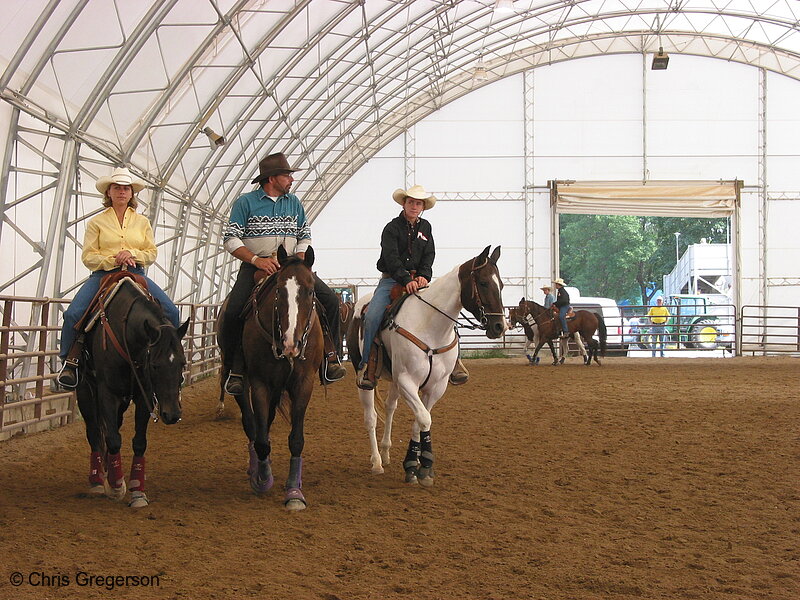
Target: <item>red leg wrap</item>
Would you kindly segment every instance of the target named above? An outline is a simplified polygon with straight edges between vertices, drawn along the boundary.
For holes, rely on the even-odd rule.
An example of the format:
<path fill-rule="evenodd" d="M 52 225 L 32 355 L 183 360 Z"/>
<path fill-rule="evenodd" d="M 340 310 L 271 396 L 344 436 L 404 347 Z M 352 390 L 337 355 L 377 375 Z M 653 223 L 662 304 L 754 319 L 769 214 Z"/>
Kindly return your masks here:
<path fill-rule="evenodd" d="M 99 485 L 103 485 L 104 479 L 104 473 L 102 455 L 98 452 L 92 452 L 90 455 L 90 467 L 89 482 L 91 486 Z"/>
<path fill-rule="evenodd" d="M 118 453 L 113 455 L 109 454 L 107 457 L 107 464 L 109 484 L 114 488 L 120 488 L 123 484 L 124 478 L 121 461 L 121 455 Z"/>
<path fill-rule="evenodd" d="M 129 489 L 132 491 L 144 491 L 145 487 L 145 457 L 138 457 L 134 456 L 132 462 L 129 484 Z"/>

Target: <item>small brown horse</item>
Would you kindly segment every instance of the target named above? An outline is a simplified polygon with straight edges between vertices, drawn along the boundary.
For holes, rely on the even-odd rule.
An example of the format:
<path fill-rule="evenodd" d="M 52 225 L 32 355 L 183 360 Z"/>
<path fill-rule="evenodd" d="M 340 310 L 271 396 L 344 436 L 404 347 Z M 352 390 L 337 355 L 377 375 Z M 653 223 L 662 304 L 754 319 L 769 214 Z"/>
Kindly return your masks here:
<path fill-rule="evenodd" d="M 531 365 L 538 365 L 540 360 L 531 353 L 531 347 L 535 347 L 538 337 L 538 325 L 534 329 L 535 324 L 532 317 L 528 314 L 526 308 L 512 307 L 509 310 L 508 320 L 510 328 L 522 327 L 526 337 L 526 341 L 524 350 L 526 357 Z M 556 354 L 554 345 L 552 340 L 546 340 L 553 357 L 553 365 L 560 364 Z M 533 321 L 533 326 L 528 321 Z M 523 311 L 527 314 L 523 317 Z"/>
<path fill-rule="evenodd" d="M 313 272 L 314 252 L 312 246 L 307 249 L 303 258 L 288 256 L 282 245 L 278 251 L 279 270 L 254 289 L 251 309 L 245 318 L 242 342 L 246 366 L 245 393 L 235 397 L 242 413 L 242 426 L 249 440 L 250 463 L 248 473 L 251 487 L 256 494 L 263 494 L 270 490 L 274 482 L 270 461 L 271 448 L 269 432 L 277 410 L 289 415 L 291 426 L 289 438 L 290 466 L 285 488 L 284 504 L 288 510 L 303 510 L 307 504 L 302 491 L 302 453 L 304 446 L 304 417 L 323 358 L 323 334 L 316 308 Z M 222 373 L 222 382 L 228 374 Z"/>
<path fill-rule="evenodd" d="M 590 367 L 592 359 L 599 365 L 598 351 L 605 358 L 607 342 L 607 330 L 603 317 L 593 312 L 585 310 L 577 310 L 574 318 L 568 318 L 569 335 L 574 339 L 584 358 L 584 364 Z M 539 340 L 536 346 L 531 362 L 535 363 L 538 352 L 545 342 L 549 342 L 558 337 L 561 331 L 558 314 L 533 301 L 526 301 L 523 297 L 520 301 L 517 315 L 526 320 L 528 315 L 533 318 L 537 326 Z M 554 364 L 561 364 L 564 360 L 564 351 L 560 361 L 556 361 L 555 353 L 550 343 L 554 358 Z M 599 344 L 593 337 L 595 332 L 599 333 L 600 340 Z M 585 346 L 589 347 L 588 353 Z"/>

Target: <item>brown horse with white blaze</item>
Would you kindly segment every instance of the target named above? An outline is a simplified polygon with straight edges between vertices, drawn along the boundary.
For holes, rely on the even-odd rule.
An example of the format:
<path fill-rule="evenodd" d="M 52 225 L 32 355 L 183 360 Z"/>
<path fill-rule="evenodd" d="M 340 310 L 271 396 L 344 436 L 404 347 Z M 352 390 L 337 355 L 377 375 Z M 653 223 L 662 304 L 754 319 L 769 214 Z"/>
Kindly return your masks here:
<path fill-rule="evenodd" d="M 309 247 L 302 258 L 288 255 L 282 245 L 278 251 L 279 270 L 256 287 L 253 293 L 252 306 L 245 319 L 242 342 L 246 367 L 244 393 L 236 396 L 242 415 L 242 424 L 249 441 L 250 464 L 248 474 L 251 487 L 256 494 L 263 494 L 270 490 L 274 482 L 271 466 L 271 448 L 269 431 L 278 409 L 290 418 L 291 430 L 289 437 L 290 467 L 285 486 L 284 504 L 288 510 L 301 510 L 308 506 L 302 491 L 302 453 L 304 446 L 304 418 L 323 359 L 323 335 L 314 293 L 314 277 L 311 270 L 314 260 L 314 249 Z"/>

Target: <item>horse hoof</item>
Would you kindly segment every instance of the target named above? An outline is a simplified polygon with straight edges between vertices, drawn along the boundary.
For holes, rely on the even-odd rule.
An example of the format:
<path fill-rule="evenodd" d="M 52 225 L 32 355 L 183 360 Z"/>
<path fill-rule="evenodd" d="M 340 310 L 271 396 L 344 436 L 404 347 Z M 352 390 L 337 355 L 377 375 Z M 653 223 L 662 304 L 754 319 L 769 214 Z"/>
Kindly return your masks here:
<path fill-rule="evenodd" d="M 417 483 L 418 479 L 418 468 L 410 468 L 405 471 L 405 475 L 404 482 L 407 483 Z"/>
<path fill-rule="evenodd" d="M 383 474 L 384 472 L 384 468 L 380 465 L 376 466 L 371 467 L 371 473 L 374 475 Z"/>
<path fill-rule="evenodd" d="M 122 500 L 125 496 L 127 491 L 127 487 L 124 479 L 119 487 L 115 487 L 109 486 L 109 487 L 106 493 L 107 497 L 113 500 L 118 501 Z"/>
<path fill-rule="evenodd" d="M 434 484 L 434 477 L 433 466 L 429 467 L 420 467 L 420 468 L 417 474 L 417 480 L 420 485 L 424 487 L 432 487 Z"/>
<path fill-rule="evenodd" d="M 149 505 L 149 501 L 145 493 L 140 491 L 133 491 L 131 494 L 131 499 L 128 506 L 132 508 L 141 508 L 145 507 Z"/>
<path fill-rule="evenodd" d="M 303 510 L 308 506 L 302 492 L 299 488 L 291 488 L 286 491 L 284 503 L 287 510 L 292 511 L 298 511 Z"/>
<path fill-rule="evenodd" d="M 563 365 L 565 361 L 565 358 L 563 357 L 559 360 L 559 364 L 562 364 Z"/>
<path fill-rule="evenodd" d="M 306 503 L 303 501 L 295 499 L 291 499 L 285 503 L 285 508 L 289 511 L 298 511 L 305 510 L 307 507 Z"/>
<path fill-rule="evenodd" d="M 100 483 L 96 483 L 98 484 L 91 485 L 88 490 L 88 495 L 93 496 L 102 496 L 106 493 L 104 484 Z"/>

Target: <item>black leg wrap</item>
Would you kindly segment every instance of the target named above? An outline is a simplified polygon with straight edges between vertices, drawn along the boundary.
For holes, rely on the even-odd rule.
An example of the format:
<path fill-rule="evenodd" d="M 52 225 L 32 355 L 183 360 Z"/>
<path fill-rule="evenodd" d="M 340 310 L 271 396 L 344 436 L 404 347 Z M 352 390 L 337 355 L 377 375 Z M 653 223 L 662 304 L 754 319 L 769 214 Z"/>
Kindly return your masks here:
<path fill-rule="evenodd" d="M 419 461 L 419 457 L 421 450 L 421 446 L 420 442 L 415 441 L 412 439 L 409 443 L 407 453 L 404 460 L 403 465 L 404 469 L 415 468 L 418 466 Z"/>
<path fill-rule="evenodd" d="M 421 450 L 419 458 L 421 466 L 427 469 L 433 466 L 433 457 L 431 437 L 430 431 L 426 432 L 420 432 Z"/>

